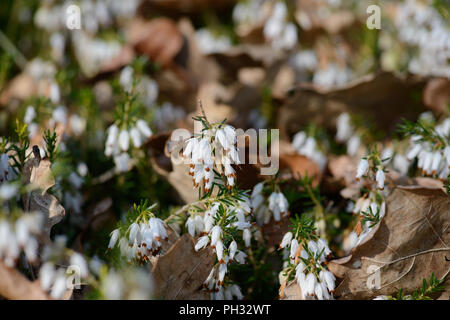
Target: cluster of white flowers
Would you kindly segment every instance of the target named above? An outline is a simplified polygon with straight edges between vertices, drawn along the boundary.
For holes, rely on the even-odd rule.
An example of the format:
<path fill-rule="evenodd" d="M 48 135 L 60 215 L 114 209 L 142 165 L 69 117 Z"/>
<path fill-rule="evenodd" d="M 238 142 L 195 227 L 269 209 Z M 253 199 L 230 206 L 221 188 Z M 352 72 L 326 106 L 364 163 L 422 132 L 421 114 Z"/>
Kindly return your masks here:
<path fill-rule="evenodd" d="M 263 32 L 265 37 L 270 41 L 272 46 L 276 49 L 292 49 L 297 43 L 298 38 L 297 31 L 295 24 L 287 21 L 287 8 L 285 2 L 276 2 L 273 8 L 271 15 L 266 22 L 264 28 Z"/>
<path fill-rule="evenodd" d="M 130 140 L 135 147 L 137 148 L 141 147 L 144 141 L 152 135 L 152 131 L 144 120 L 138 119 L 133 127 L 128 130 L 124 128 L 123 129 L 119 129 L 118 125 L 114 123 L 108 128 L 107 137 L 105 145 L 105 155 L 109 157 L 113 156 L 116 167 L 119 171 L 124 172 L 128 170 L 130 158 L 128 152 L 130 148 Z"/>
<path fill-rule="evenodd" d="M 214 169 L 217 169 L 219 173 L 223 174 L 226 178 L 226 183 L 229 188 L 235 185 L 235 171 L 231 164 L 240 164 L 237 146 L 236 147 L 237 140 L 235 130 L 231 125 L 224 125 L 220 123 L 211 125 L 208 129 L 203 130 L 201 134 L 188 139 L 185 147 L 183 151 L 183 156 L 189 158 L 190 168 L 189 174 L 193 177 L 193 183 L 195 187 L 199 187 L 203 182 L 206 193 L 210 190 L 214 181 Z"/>
<path fill-rule="evenodd" d="M 450 34 L 448 21 L 441 15 L 431 3 L 433 1 L 426 1 L 408 0 L 399 5 L 396 11 L 395 21 L 399 34 L 399 40 L 418 49 L 417 53 L 409 63 L 409 70 L 413 73 L 424 75 L 433 75 L 437 76 L 450 77 Z"/>
<path fill-rule="evenodd" d="M 235 298 L 242 301 L 243 297 L 240 287 L 236 284 L 226 285 L 217 286 L 215 279 L 220 278 L 217 274 L 221 273 L 220 265 L 219 267 L 214 267 L 211 271 L 207 279 L 203 284 L 203 289 L 210 291 L 210 300 L 232 300 Z"/>
<path fill-rule="evenodd" d="M 424 140 L 422 136 L 418 135 L 415 135 L 410 138 L 411 147 L 407 153 L 406 157 L 410 161 L 417 157 L 418 161 L 418 168 L 421 169 L 424 175 L 436 176 L 442 179 L 447 179 L 448 174 L 450 174 L 449 167 L 450 169 L 450 146 L 449 142 L 450 134 L 450 118 L 446 118 L 441 124 L 435 126 L 434 130 L 439 137 L 441 142 L 440 145 Z"/>
<path fill-rule="evenodd" d="M 358 181 L 363 177 L 367 177 L 369 185 L 369 192 L 361 196 L 356 202 L 353 208 L 353 213 L 359 216 L 360 219 L 355 230 L 350 233 L 348 240 L 349 244 L 346 249 L 351 249 L 360 243 L 367 235 L 370 231 L 372 227 L 376 225 L 384 216 L 386 211 L 385 197 L 387 193 L 385 189 L 385 164 L 386 160 L 376 152 L 372 151 L 368 156 L 361 159 L 357 168 L 356 180 Z"/>
<path fill-rule="evenodd" d="M 24 252 L 26 257 L 31 263 L 36 262 L 37 258 L 38 244 L 37 236 L 42 232 L 42 228 L 43 218 L 41 214 L 34 213 L 20 216 L 14 223 L 5 217 L 0 218 L 0 259 L 3 260 L 6 265 L 10 267 L 14 267 L 22 251 Z"/>
<path fill-rule="evenodd" d="M 256 218 L 258 225 L 268 224 L 272 216 L 273 216 L 274 221 L 278 222 L 283 217 L 287 215 L 289 206 L 288 202 L 286 198 L 281 191 L 273 191 L 267 199 L 263 192 L 265 184 L 264 182 L 259 182 L 261 183 L 256 184 L 252 192 L 251 197 L 251 204 L 254 210 Z"/>
<path fill-rule="evenodd" d="M 311 159 L 319 166 L 320 170 L 324 170 L 327 162 L 327 159 L 325 155 L 318 147 L 317 140 L 313 137 L 307 135 L 304 131 L 300 131 L 294 135 L 292 143 L 293 148 L 300 154 L 305 156 Z"/>
<path fill-rule="evenodd" d="M 121 254 L 127 258 L 129 262 L 133 260 L 143 263 L 149 261 L 150 257 L 158 255 L 162 247 L 161 240 L 167 240 L 168 236 L 166 230 L 166 226 L 163 220 L 151 216 L 148 220 L 139 223 L 135 222 L 130 225 L 123 237 L 120 237 L 120 230 L 118 229 L 113 230 L 110 236 L 110 241 L 108 246 L 108 250 L 113 249 L 118 241 Z M 125 237 L 127 233 L 129 237 Z"/>
<path fill-rule="evenodd" d="M 357 168 L 356 179 L 358 181 L 364 176 L 368 176 L 368 177 L 376 182 L 377 186 L 378 189 L 382 190 L 384 189 L 385 179 L 385 174 L 383 165 L 381 163 L 375 165 L 366 158 L 362 158 L 359 163 Z M 376 171 L 375 175 L 372 173 Z"/>
<path fill-rule="evenodd" d="M 197 251 L 202 249 L 209 245 L 216 252 L 218 262 L 213 268 L 204 284 L 204 288 L 217 296 L 210 296 L 218 299 L 223 298 L 222 294 L 228 296 L 227 291 L 222 288 L 224 284 L 224 279 L 228 269 L 228 265 L 233 261 L 243 264 L 247 255 L 242 251 L 238 249 L 238 245 L 234 238 L 228 239 L 231 229 L 242 231 L 242 236 L 245 246 L 249 247 L 251 243 L 251 233 L 250 229 L 251 225 L 249 217 L 251 210 L 250 201 L 247 197 L 241 200 L 233 201 L 233 205 L 228 204 L 231 202 L 214 202 L 208 205 L 202 217 L 201 213 L 193 214 L 187 219 L 186 226 L 189 233 L 193 236 L 199 235 L 195 245 L 195 250 Z M 229 242 L 227 246 L 223 242 Z"/>
<path fill-rule="evenodd" d="M 200 49 L 203 54 L 207 54 L 224 52 L 231 47 L 231 41 L 229 37 L 223 35 L 219 36 L 215 36 L 211 31 L 205 28 L 201 28 L 196 31 L 195 35 L 198 45 Z"/>
<path fill-rule="evenodd" d="M 280 245 L 280 248 L 289 248 L 289 259 L 295 268 L 295 278 L 301 290 L 303 300 L 315 297 L 320 300 L 326 300 L 333 299 L 332 294 L 335 288 L 335 276 L 323 266 L 324 263 L 331 253 L 326 241 L 320 238 L 316 241 L 311 239 L 306 243 L 302 244 L 298 239 L 293 236 L 292 232 L 288 232 L 284 236 Z M 281 279 L 283 279 L 283 270 L 281 274 Z M 285 266 L 289 263 L 286 261 Z"/>
<path fill-rule="evenodd" d="M 355 129 L 351 123 L 350 115 L 345 112 L 338 116 L 336 123 L 336 128 L 337 130 L 335 138 L 337 142 L 346 143 L 347 151 L 348 155 L 352 156 L 356 155 L 361 144 L 361 138 L 356 134 Z"/>
<path fill-rule="evenodd" d="M 380 220 L 384 217 L 386 210 L 386 205 L 384 199 L 381 203 L 377 198 L 375 193 L 370 192 L 367 198 L 362 197 L 357 200 L 354 206 L 353 211 L 354 215 L 368 214 L 372 216 L 378 216 L 378 220 Z M 374 222 L 368 220 L 364 223 L 361 222 L 361 229 L 354 230 L 349 234 L 348 243 L 347 249 L 349 250 L 355 247 L 361 243 L 369 233 L 373 226 Z"/>

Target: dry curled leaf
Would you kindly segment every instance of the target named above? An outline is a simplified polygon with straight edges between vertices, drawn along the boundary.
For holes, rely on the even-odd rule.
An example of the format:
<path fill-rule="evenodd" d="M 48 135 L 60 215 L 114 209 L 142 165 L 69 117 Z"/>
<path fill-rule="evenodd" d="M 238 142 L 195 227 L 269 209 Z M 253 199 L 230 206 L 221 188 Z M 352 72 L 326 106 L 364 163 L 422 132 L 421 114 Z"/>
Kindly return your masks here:
<path fill-rule="evenodd" d="M 296 154 L 281 154 L 280 157 L 280 169 L 281 173 L 285 169 L 289 170 L 290 176 L 296 179 L 300 179 L 302 177 L 307 176 L 313 179 L 313 186 L 317 186 L 319 184 L 321 177 L 321 173 L 319 168 L 317 164 L 309 158 L 302 155 Z"/>
<path fill-rule="evenodd" d="M 176 24 L 170 19 L 166 18 L 158 18 L 150 21 L 139 20 L 137 19 L 130 23 L 127 32 L 127 38 L 129 43 L 134 46 L 139 53 L 147 55 L 151 60 L 160 63 L 164 66 L 172 65 L 174 59 L 181 49 L 184 41 L 183 36 L 178 29 Z"/>
<path fill-rule="evenodd" d="M 55 185 L 55 181 L 50 168 L 51 164 L 49 160 L 44 159 L 30 158 L 25 164 L 22 173 L 22 180 L 24 184 L 32 184 L 33 188 L 40 189 L 42 195 L 51 187 Z"/>
<path fill-rule="evenodd" d="M 0 97 L 0 105 L 8 105 L 12 99 L 17 99 L 23 101 L 36 94 L 38 89 L 32 77 L 26 73 L 21 73 L 11 80 L 7 85 L 5 89 L 1 92 Z"/>
<path fill-rule="evenodd" d="M 432 110 L 437 114 L 441 115 L 445 113 L 450 102 L 450 80 L 445 78 L 439 78 L 437 79 L 432 79 L 429 81 L 424 89 L 423 96 L 424 104 Z"/>
<path fill-rule="evenodd" d="M 207 296 L 200 289 L 210 272 L 216 259 L 215 255 L 212 249 L 208 247 L 197 252 L 194 248 L 195 246 L 194 240 L 189 234 L 185 234 L 175 242 L 171 248 L 162 256 L 158 258 L 152 270 L 156 286 L 156 295 L 164 299 L 173 300 L 186 299 L 190 300 L 199 299 L 207 299 Z"/>
<path fill-rule="evenodd" d="M 368 75 L 356 80 L 341 88 L 325 89 L 309 84 L 300 84 L 291 91 L 290 97 L 278 112 L 279 116 L 277 124 L 283 137 L 289 136 L 297 132 L 307 124 L 313 122 L 318 125 L 322 125 L 331 130 L 335 129 L 335 119 L 343 112 L 358 113 L 376 123 L 380 129 L 394 131 L 398 122 L 403 118 L 414 119 L 421 112 L 425 110 L 425 106 L 414 97 L 420 95 L 425 84 L 425 80 L 419 77 L 402 77 L 394 73 L 383 72 L 375 75 Z"/>
<path fill-rule="evenodd" d="M 450 217 L 450 197 L 440 189 L 413 186 L 409 187 L 396 187 L 386 200 L 387 210 L 385 217 L 376 225 L 359 246 L 353 249 L 351 256 L 329 262 L 329 268 L 338 277 L 343 279 L 336 290 L 335 297 L 342 299 L 371 299 L 379 295 L 396 295 L 401 288 L 405 294 L 409 294 L 421 287 L 423 278 L 429 279 L 432 273 L 440 279 L 450 271 L 450 265 L 446 257 L 450 256 L 450 231 L 449 227 Z"/>
<path fill-rule="evenodd" d="M 39 280 L 33 281 L 28 280 L 27 278 L 14 268 L 10 268 L 5 265 L 1 260 L 0 263 L 0 297 L 12 300 L 46 300 L 51 299 L 49 295 L 42 289 Z"/>
<path fill-rule="evenodd" d="M 52 195 L 47 193 L 48 189 L 55 185 L 55 181 L 50 169 L 51 163 L 46 159 L 42 159 L 33 157 L 25 163 L 22 173 L 22 179 L 24 184 L 29 184 L 32 186 L 30 191 L 22 197 L 23 199 L 25 210 L 31 212 L 41 212 L 44 216 L 44 233 L 49 237 L 51 227 L 60 221 L 61 221 L 65 214 L 65 209 L 60 204 L 58 200 Z"/>

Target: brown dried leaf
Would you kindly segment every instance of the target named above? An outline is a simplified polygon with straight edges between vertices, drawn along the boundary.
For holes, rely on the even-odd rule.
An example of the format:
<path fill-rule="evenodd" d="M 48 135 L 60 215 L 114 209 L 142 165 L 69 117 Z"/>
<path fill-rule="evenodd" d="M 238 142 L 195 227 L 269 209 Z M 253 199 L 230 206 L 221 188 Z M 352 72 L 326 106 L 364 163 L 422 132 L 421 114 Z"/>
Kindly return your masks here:
<path fill-rule="evenodd" d="M 285 169 L 289 170 L 291 176 L 297 179 L 306 175 L 311 178 L 313 178 L 313 186 L 317 186 L 321 179 L 321 173 L 319 168 L 315 162 L 307 157 L 297 154 L 280 154 L 280 173 L 281 175 Z"/>
<path fill-rule="evenodd" d="M 432 110 L 438 115 L 445 114 L 447 108 L 450 103 L 450 80 L 445 78 L 440 78 L 438 79 L 433 79 L 428 82 L 424 90 L 423 96 L 424 104 Z"/>
<path fill-rule="evenodd" d="M 152 270 L 156 286 L 156 295 L 164 299 L 173 300 L 186 299 L 190 300 L 208 298 L 199 290 L 202 284 L 206 279 L 210 272 L 216 259 L 215 255 L 212 249 L 208 247 L 197 252 L 194 250 L 195 245 L 194 240 L 189 234 L 185 234 L 175 242 L 171 248 L 163 256 L 159 257 Z"/>
<path fill-rule="evenodd" d="M 150 21 L 146 21 L 137 19 L 130 23 L 127 30 L 127 39 L 130 44 L 135 47 L 140 54 L 145 54 L 153 61 L 160 63 L 164 66 L 168 66 L 172 64 L 174 59 L 181 49 L 184 41 L 183 36 L 173 21 L 167 18 L 158 18 Z"/>
<path fill-rule="evenodd" d="M 55 181 L 52 173 L 50 168 L 51 164 L 49 160 L 45 159 L 40 160 L 36 158 L 30 158 L 25 164 L 22 173 L 22 180 L 24 184 L 31 184 L 35 187 L 41 190 L 42 195 L 50 188 L 55 185 Z"/>
<path fill-rule="evenodd" d="M 41 287 L 39 280 L 33 281 L 28 280 L 27 278 L 14 268 L 10 268 L 5 265 L 1 260 L 0 262 L 0 296 L 12 300 L 50 300 L 51 298 Z"/>
<path fill-rule="evenodd" d="M 291 92 L 291 96 L 280 109 L 277 126 L 281 131 L 282 137 L 288 137 L 297 132 L 303 127 L 311 122 L 334 130 L 336 117 L 344 111 L 357 113 L 375 121 L 379 128 L 392 131 L 396 129 L 396 125 L 402 118 L 415 119 L 419 113 L 425 110 L 425 106 L 414 97 L 422 92 L 425 83 L 424 79 L 417 77 L 401 77 L 393 73 L 384 72 L 376 75 L 368 75 L 350 83 L 346 86 L 341 88 L 325 90 L 310 84 L 301 84 Z"/>
<path fill-rule="evenodd" d="M 22 173 L 22 180 L 24 184 L 31 184 L 32 186 L 31 191 L 24 196 L 23 199 L 25 210 L 31 212 L 36 211 L 41 212 L 44 216 L 44 234 L 49 236 L 51 227 L 55 224 L 62 220 L 65 214 L 65 210 L 54 196 L 47 193 L 47 190 L 56 184 L 50 168 L 51 164 L 49 160 L 36 158 L 35 157 L 28 160 L 25 164 Z"/>
<path fill-rule="evenodd" d="M 429 279 L 432 273 L 440 279 L 450 270 L 450 266 L 445 257 L 449 255 L 450 231 L 449 227 L 450 215 L 450 197 L 440 189 L 427 188 L 415 186 L 411 187 L 396 187 L 386 200 L 387 211 L 385 216 L 380 223 L 376 225 L 361 244 L 352 250 L 351 256 L 337 260 L 333 260 L 329 264 L 330 270 L 343 279 L 336 290 L 335 297 L 342 299 L 370 299 L 380 295 L 395 295 L 401 287 L 406 295 L 420 287 L 424 278 Z M 379 288 L 369 289 L 379 273 Z"/>
<path fill-rule="evenodd" d="M 13 99 L 25 100 L 31 96 L 35 95 L 37 92 L 37 87 L 32 77 L 25 73 L 21 73 L 11 80 L 8 84 L 3 92 L 1 92 L 0 99 L 0 105 L 6 105 Z"/>
<path fill-rule="evenodd" d="M 293 281 L 288 285 L 284 284 L 286 285 L 280 287 L 280 300 L 303 300 L 302 298 L 301 289 L 297 282 Z"/>

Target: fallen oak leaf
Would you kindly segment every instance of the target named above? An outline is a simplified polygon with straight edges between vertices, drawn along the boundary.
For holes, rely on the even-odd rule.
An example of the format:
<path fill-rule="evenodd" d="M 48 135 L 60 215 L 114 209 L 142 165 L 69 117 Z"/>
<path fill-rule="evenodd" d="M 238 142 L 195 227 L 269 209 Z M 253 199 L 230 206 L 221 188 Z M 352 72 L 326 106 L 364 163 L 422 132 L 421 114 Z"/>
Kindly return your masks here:
<path fill-rule="evenodd" d="M 52 226 L 61 221 L 65 214 L 65 209 L 60 204 L 57 198 L 52 195 L 47 193 L 48 189 L 56 184 L 50 169 L 51 164 L 48 159 L 41 159 L 39 153 L 34 145 L 33 149 L 34 157 L 30 159 L 26 162 L 22 171 L 22 183 L 32 185 L 28 193 L 24 194 L 22 199 L 24 204 L 25 211 L 30 212 L 41 212 L 44 216 L 44 234 L 49 237 Z"/>
<path fill-rule="evenodd" d="M 50 188 L 55 185 L 55 181 L 50 168 L 51 164 L 49 160 L 34 157 L 28 160 L 25 164 L 22 171 L 22 182 L 25 184 L 31 184 L 31 188 L 40 190 L 42 195 Z"/>
<path fill-rule="evenodd" d="M 32 281 L 28 280 L 27 278 L 14 268 L 7 267 L 0 259 L 0 296 L 12 300 L 48 300 L 52 298 L 41 288 L 40 280 Z"/>
<path fill-rule="evenodd" d="M 371 299 L 379 295 L 395 295 L 401 287 L 405 293 L 410 293 L 420 287 L 423 279 L 429 277 L 432 272 L 439 278 L 448 273 L 450 266 L 445 263 L 445 254 L 449 253 L 450 231 L 448 225 L 450 218 L 450 197 L 440 189 L 413 186 L 411 187 L 396 187 L 386 200 L 387 212 L 383 219 L 374 227 L 363 241 L 354 249 L 349 257 L 331 261 L 328 265 L 331 271 L 338 277 L 343 278 L 336 290 L 335 297 L 342 299 Z"/>
<path fill-rule="evenodd" d="M 161 298 L 170 300 L 189 299 L 205 299 L 208 297 L 200 291 L 201 286 L 209 274 L 214 264 L 216 257 L 212 249 L 208 247 L 197 252 L 194 248 L 195 246 L 194 239 L 189 234 L 185 234 L 175 242 L 169 250 L 162 256 L 158 258 L 152 270 L 152 274 L 155 280 L 156 290 L 156 295 Z"/>
<path fill-rule="evenodd" d="M 167 18 L 159 18 L 147 21 L 136 19 L 128 26 L 126 33 L 128 42 L 138 51 L 138 53 L 147 55 L 151 60 L 166 66 L 172 65 L 176 56 L 180 51 L 183 46 L 184 40 L 183 36 L 173 21 Z"/>

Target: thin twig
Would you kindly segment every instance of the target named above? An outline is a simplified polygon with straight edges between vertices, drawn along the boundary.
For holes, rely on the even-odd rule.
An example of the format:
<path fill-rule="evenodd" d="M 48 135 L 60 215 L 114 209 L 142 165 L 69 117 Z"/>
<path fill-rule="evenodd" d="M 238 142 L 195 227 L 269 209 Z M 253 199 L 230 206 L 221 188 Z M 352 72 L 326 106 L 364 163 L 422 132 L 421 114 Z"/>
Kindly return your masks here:
<path fill-rule="evenodd" d="M 201 101 L 199 98 L 198 103 L 199 107 L 205 120 L 208 125 L 209 127 L 210 125 L 210 124 L 206 116 L 206 114 Z"/>
<path fill-rule="evenodd" d="M 390 261 L 380 261 L 366 257 L 362 257 L 361 259 L 363 259 L 382 264 L 384 265 L 379 268 L 381 268 L 396 263 L 400 261 L 408 259 L 414 257 L 424 254 L 432 252 L 446 251 L 450 251 L 450 248 L 448 247 L 444 248 L 439 248 L 431 249 L 419 252 L 415 254 L 413 254 Z"/>

